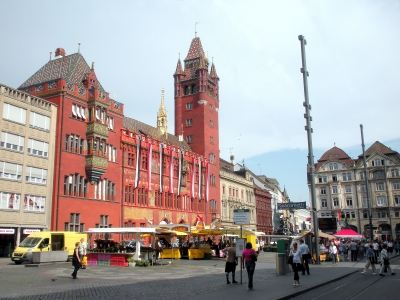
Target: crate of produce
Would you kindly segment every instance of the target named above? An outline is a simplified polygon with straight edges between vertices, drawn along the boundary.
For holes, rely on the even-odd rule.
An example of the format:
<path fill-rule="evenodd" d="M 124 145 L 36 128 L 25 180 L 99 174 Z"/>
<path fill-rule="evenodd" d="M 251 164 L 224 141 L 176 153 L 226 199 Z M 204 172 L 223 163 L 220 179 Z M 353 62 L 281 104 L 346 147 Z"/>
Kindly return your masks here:
<path fill-rule="evenodd" d="M 101 266 L 110 266 L 110 260 L 98 260 L 98 265 Z"/>
<path fill-rule="evenodd" d="M 91 266 L 96 265 L 98 264 L 97 258 L 96 260 L 94 259 L 88 259 L 88 265 L 93 265 Z"/>

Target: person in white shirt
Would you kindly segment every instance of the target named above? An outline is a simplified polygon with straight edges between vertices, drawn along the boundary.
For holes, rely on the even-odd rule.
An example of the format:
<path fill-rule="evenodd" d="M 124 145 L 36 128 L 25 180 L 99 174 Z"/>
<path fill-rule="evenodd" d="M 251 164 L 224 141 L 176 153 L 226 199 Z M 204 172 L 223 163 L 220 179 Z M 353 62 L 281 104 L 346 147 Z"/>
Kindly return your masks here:
<path fill-rule="evenodd" d="M 393 252 L 393 242 L 391 241 L 390 240 L 387 244 L 387 249 L 388 255 L 392 256 Z"/>
<path fill-rule="evenodd" d="M 332 241 L 330 246 L 329 249 L 329 253 L 332 260 L 332 265 L 336 265 L 336 260 L 337 248 L 334 242 Z"/>
<path fill-rule="evenodd" d="M 387 270 L 391 272 L 391 275 L 395 275 L 394 271 L 391 269 L 390 264 L 390 259 L 387 253 L 387 245 L 385 244 L 382 245 L 383 250 L 381 252 L 381 266 L 379 275 L 381 276 L 385 276 L 383 273 L 383 272 L 386 266 Z"/>
<path fill-rule="evenodd" d="M 300 270 L 301 266 L 301 253 L 299 249 L 297 248 L 297 244 L 295 241 L 292 245 L 293 248 L 290 251 L 289 257 L 293 257 L 293 261 L 292 266 L 294 273 L 294 284 L 292 285 L 296 286 L 300 285 L 299 281 L 299 277 L 298 272 Z"/>
<path fill-rule="evenodd" d="M 377 240 L 375 240 L 374 244 L 373 242 L 373 247 L 376 260 L 379 256 L 379 244 Z"/>
<path fill-rule="evenodd" d="M 310 275 L 308 260 L 310 257 L 309 249 L 308 245 L 303 242 L 305 241 L 301 239 L 300 242 L 299 250 L 301 254 L 303 267 L 302 271 L 302 275 L 305 275 L 305 271 L 307 271 L 307 274 Z"/>

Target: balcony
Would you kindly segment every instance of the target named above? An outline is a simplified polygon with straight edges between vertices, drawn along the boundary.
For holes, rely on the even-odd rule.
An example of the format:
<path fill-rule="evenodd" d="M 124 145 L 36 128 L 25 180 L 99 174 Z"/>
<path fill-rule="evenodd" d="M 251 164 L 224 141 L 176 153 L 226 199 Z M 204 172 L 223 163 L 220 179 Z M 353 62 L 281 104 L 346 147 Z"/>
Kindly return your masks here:
<path fill-rule="evenodd" d="M 92 183 L 97 181 L 105 172 L 107 170 L 108 162 L 107 158 L 105 158 L 100 156 L 92 155 L 87 155 L 85 159 L 85 169 L 90 181 Z"/>
<path fill-rule="evenodd" d="M 104 124 L 95 122 L 91 122 L 87 124 L 86 134 L 89 136 L 94 136 L 92 135 L 101 136 L 107 138 L 108 138 L 108 126 L 105 122 Z"/>

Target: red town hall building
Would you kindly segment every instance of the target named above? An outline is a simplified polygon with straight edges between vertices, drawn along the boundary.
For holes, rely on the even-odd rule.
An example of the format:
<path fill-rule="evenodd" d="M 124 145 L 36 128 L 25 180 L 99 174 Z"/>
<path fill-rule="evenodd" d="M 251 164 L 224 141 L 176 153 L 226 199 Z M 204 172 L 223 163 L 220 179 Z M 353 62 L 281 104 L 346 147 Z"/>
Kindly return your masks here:
<path fill-rule="evenodd" d="M 124 116 L 124 105 L 110 98 L 96 76 L 93 62 L 91 68 L 80 53 L 66 55 L 64 49 L 58 48 L 53 58 L 18 88 L 23 91 L 50 101 L 58 106 L 55 152 L 55 165 L 52 207 L 51 230 L 66 231 L 83 231 L 93 227 L 136 227 L 162 223 L 194 223 L 199 215 L 208 226 L 220 216 L 219 166 L 219 144 L 218 121 L 219 97 L 218 78 L 214 64 L 209 68 L 209 62 L 203 51 L 200 39 L 196 37 L 192 42 L 183 66 L 179 59 L 174 76 L 175 110 L 175 135 L 169 134 L 163 92 L 156 128 Z"/>

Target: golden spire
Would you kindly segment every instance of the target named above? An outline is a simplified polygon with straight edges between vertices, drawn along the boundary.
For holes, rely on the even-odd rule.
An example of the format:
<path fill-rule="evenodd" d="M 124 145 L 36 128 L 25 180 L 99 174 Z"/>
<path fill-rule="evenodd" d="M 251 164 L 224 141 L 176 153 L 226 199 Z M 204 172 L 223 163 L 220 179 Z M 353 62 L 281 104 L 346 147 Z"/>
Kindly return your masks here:
<path fill-rule="evenodd" d="M 166 135 L 167 137 L 167 127 L 168 129 L 167 120 L 167 112 L 165 107 L 164 98 L 164 88 L 160 91 L 162 91 L 161 98 L 161 102 L 159 110 L 157 116 L 157 128 L 161 133 Z"/>

